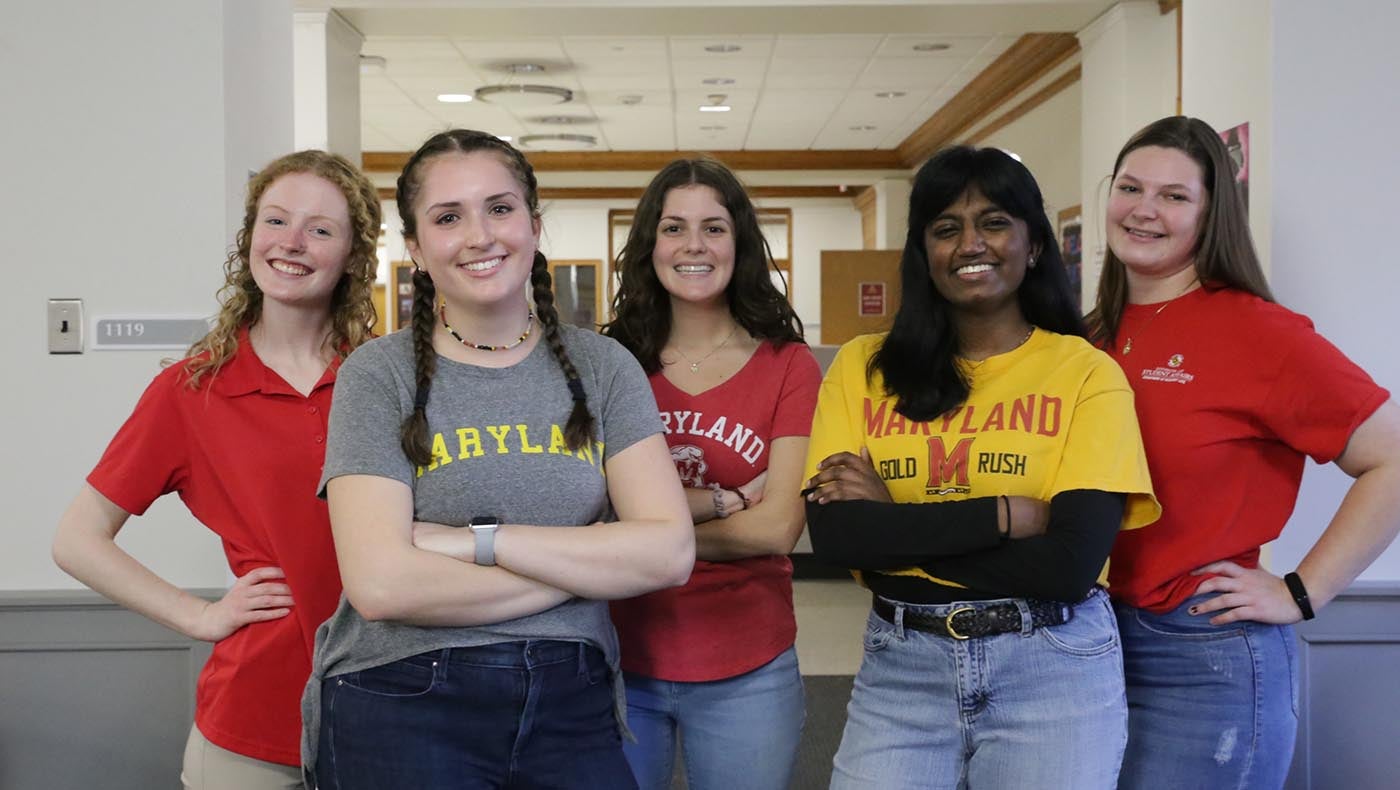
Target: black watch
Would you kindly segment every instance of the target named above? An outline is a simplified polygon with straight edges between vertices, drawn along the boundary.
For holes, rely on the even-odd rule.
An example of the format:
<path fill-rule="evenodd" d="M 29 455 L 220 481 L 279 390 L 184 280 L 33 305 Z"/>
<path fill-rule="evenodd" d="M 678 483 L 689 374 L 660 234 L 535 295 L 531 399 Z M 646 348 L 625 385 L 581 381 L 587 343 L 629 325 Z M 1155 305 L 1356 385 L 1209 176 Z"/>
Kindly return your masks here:
<path fill-rule="evenodd" d="M 495 565 L 494 541 L 497 528 L 500 526 L 500 518 L 493 516 L 476 516 L 471 519 L 468 525 L 473 534 L 475 551 L 474 558 L 475 565 L 490 566 Z"/>

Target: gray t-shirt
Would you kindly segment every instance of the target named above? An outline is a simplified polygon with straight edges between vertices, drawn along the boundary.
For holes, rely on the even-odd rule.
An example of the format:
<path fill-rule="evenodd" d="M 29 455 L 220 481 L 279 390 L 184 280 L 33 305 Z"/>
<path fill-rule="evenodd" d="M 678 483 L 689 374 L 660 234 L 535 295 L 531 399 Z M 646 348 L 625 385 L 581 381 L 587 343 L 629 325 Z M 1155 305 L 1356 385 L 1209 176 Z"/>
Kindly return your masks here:
<path fill-rule="evenodd" d="M 561 325 L 562 338 L 587 392 L 587 404 L 596 421 L 594 445 L 570 452 L 562 436 L 572 404 L 565 377 L 543 338 L 524 360 L 507 368 L 476 367 L 439 356 L 426 412 L 434 459 L 422 469 L 409 462 L 400 445 L 400 427 L 413 408 L 415 389 L 411 334 L 406 330 L 371 341 L 353 352 L 338 371 L 321 484 L 342 475 L 365 474 L 398 480 L 412 488 L 415 520 L 465 526 L 473 516 L 496 516 L 504 523 L 581 527 L 606 518 L 611 510 L 602 465 L 610 457 L 662 429 L 651 389 L 637 361 L 616 342 L 592 332 Z M 617 640 L 604 602 L 575 598 L 541 613 L 489 625 L 462 627 L 425 627 L 363 619 L 343 596 L 335 613 L 318 629 L 312 671 L 303 700 L 303 763 L 314 766 L 323 678 L 377 666 L 436 649 L 474 646 L 529 639 L 583 641 L 602 649 L 614 671 L 614 684 L 620 701 Z"/>

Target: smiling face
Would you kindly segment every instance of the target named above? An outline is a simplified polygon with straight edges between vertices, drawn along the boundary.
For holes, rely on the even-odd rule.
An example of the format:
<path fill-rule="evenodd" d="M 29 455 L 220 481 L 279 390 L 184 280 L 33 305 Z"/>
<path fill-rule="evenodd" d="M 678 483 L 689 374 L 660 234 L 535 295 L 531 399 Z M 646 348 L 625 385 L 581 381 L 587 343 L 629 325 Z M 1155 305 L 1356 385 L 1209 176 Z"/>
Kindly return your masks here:
<path fill-rule="evenodd" d="M 334 289 L 344 273 L 352 244 L 352 231 L 347 200 L 336 184 L 308 172 L 294 172 L 279 177 L 268 186 L 259 199 L 249 247 L 249 266 L 253 278 L 266 301 L 293 306 L 307 306 L 328 310 Z"/>
<path fill-rule="evenodd" d="M 528 281 L 538 246 L 540 223 L 531 213 L 523 186 L 496 152 L 480 151 L 440 155 L 425 164 L 421 187 L 414 200 L 413 212 L 416 222 L 416 237 L 405 241 L 411 256 L 428 271 L 439 294 L 460 311 L 519 309 L 523 312 L 526 301 L 524 284 Z"/>
<path fill-rule="evenodd" d="M 658 279 L 672 299 L 699 304 L 724 303 L 726 289 L 734 273 L 735 245 L 733 220 L 716 190 L 703 184 L 673 188 L 666 194 L 658 224 L 652 260 Z"/>
<path fill-rule="evenodd" d="M 1205 215 L 1208 201 L 1201 166 L 1180 149 L 1145 145 L 1126 154 L 1114 179 L 1106 212 L 1107 241 L 1114 255 L 1125 264 L 1130 278 L 1148 278 L 1160 280 L 1194 277 L 1193 265 L 1202 219 Z"/>
<path fill-rule="evenodd" d="M 930 277 L 937 291 L 956 309 L 979 313 L 991 313 L 1008 309 L 1019 310 L 1017 292 L 1024 278 L 1029 259 L 1038 252 L 1030 242 L 1027 224 L 989 201 L 980 191 L 974 188 L 967 191 L 935 217 L 924 230 L 924 242 Z"/>

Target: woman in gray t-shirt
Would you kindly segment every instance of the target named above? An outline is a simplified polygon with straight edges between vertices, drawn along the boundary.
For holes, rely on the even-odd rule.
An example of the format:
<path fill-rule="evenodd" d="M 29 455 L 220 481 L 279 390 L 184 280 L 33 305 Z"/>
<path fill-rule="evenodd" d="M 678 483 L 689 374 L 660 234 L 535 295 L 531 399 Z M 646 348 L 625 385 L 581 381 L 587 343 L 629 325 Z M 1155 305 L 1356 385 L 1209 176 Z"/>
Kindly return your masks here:
<path fill-rule="evenodd" d="M 604 601 L 685 583 L 695 554 L 687 506 L 664 440 L 649 386 L 633 358 L 612 340 L 558 324 L 545 257 L 537 251 L 540 226 L 536 180 L 521 153 L 490 134 L 456 129 L 433 136 L 410 158 L 398 182 L 397 199 L 407 245 L 416 265 L 412 328 L 368 343 L 342 366 L 334 401 L 323 477 L 346 595 L 335 615 L 322 626 L 304 707 L 306 764 L 324 788 L 496 786 L 636 787 L 621 751 L 616 640 Z"/>

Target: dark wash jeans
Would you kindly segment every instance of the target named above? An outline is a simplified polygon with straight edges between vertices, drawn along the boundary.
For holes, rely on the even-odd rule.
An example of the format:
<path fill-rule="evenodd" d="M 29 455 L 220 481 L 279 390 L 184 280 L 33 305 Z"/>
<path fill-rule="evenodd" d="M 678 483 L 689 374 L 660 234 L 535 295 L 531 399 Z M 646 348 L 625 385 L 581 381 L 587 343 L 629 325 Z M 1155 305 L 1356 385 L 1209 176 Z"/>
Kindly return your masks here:
<path fill-rule="evenodd" d="M 637 788 L 623 754 L 610 675 L 603 653 L 596 648 L 576 642 L 544 640 L 438 650 L 324 680 L 316 777 L 320 790 L 436 790 Z"/>

